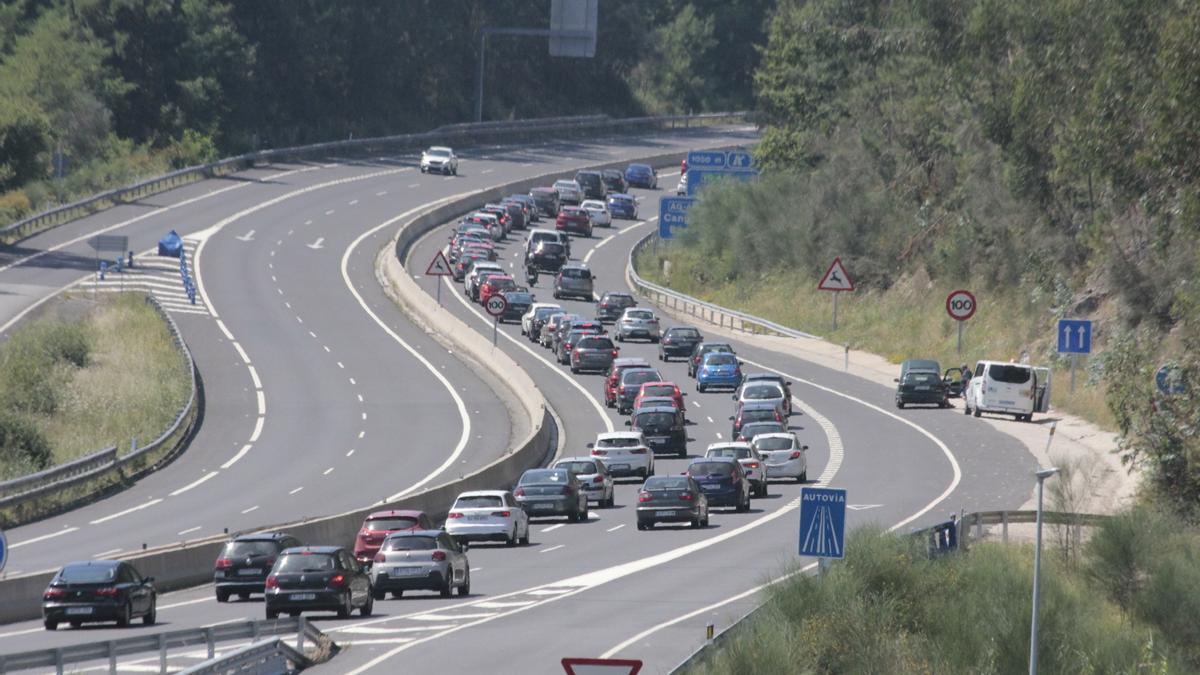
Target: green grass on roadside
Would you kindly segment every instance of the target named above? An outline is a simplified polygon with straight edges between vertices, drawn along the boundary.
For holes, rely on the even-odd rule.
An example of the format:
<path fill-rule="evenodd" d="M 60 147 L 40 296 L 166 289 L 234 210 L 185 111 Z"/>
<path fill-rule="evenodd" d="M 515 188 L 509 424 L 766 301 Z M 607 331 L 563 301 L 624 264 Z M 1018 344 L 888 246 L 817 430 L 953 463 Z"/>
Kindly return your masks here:
<path fill-rule="evenodd" d="M 946 368 L 983 359 L 1001 360 L 1018 359 L 1027 351 L 1031 363 L 1054 367 L 1052 406 L 1076 414 L 1112 431 L 1116 424 L 1106 404 L 1104 383 L 1090 372 L 1082 358 L 1077 367 L 1075 393 L 1069 390 L 1069 361 L 1058 356 L 1047 327 L 1055 318 L 1042 315 L 1043 300 L 1013 289 L 973 288 L 980 309 L 964 326 L 962 354 L 956 353 L 957 325 L 945 311 L 945 299 L 952 288 L 923 276 L 904 278 L 885 292 L 842 293 L 839 299 L 837 331 L 832 329 L 832 293 L 817 290 L 814 282 L 797 280 L 781 273 L 769 275 L 752 284 L 743 282 L 721 284 L 707 279 L 704 261 L 693 251 L 680 247 L 660 248 L 657 256 L 649 249 L 636 260 L 639 273 L 647 279 L 692 296 L 820 336 L 836 344 L 849 344 L 851 348 L 878 354 L 897 364 L 907 358 L 935 358 Z M 670 278 L 664 278 L 662 260 L 670 260 Z"/>
<path fill-rule="evenodd" d="M 835 564 L 824 579 L 804 574 L 771 587 L 763 607 L 705 655 L 704 660 L 683 671 L 689 675 L 832 673 L 958 673 L 1001 674 L 1025 672 L 1028 658 L 1032 583 L 1032 548 L 1026 545 L 978 544 L 968 553 L 931 560 L 912 539 L 864 527 L 851 534 L 845 560 Z M 1195 533 L 1143 510 L 1119 516 L 1115 526 L 1096 535 L 1080 563 L 1072 566 L 1051 552 L 1043 556 L 1039 662 L 1042 673 L 1191 673 L 1198 667 L 1195 630 L 1186 619 L 1200 602 L 1200 574 L 1193 565 L 1200 550 Z M 1150 529 L 1163 537 L 1157 553 L 1152 545 L 1130 554 L 1129 544 L 1139 543 L 1147 517 L 1158 524 Z M 1125 608 L 1114 599 L 1124 597 Z"/>
<path fill-rule="evenodd" d="M 103 297 L 95 305 L 90 296 L 65 297 L 44 314 L 17 329 L 6 343 L 0 344 L 0 409 L 4 414 L 0 427 L 21 429 L 36 436 L 34 445 L 46 452 L 24 452 L 31 444 L 16 447 L 15 441 L 25 437 L 0 438 L 0 478 L 9 478 L 74 459 L 113 444 L 126 451 L 134 438 L 143 446 L 165 431 L 187 399 L 191 381 L 165 322 L 139 292 Z"/>

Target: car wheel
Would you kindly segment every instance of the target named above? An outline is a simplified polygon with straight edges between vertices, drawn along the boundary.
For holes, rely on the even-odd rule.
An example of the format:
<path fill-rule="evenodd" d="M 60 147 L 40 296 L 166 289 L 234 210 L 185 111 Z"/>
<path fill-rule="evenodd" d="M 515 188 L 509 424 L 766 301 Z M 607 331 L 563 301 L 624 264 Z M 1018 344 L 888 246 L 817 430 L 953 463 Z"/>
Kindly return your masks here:
<path fill-rule="evenodd" d="M 693 518 L 690 524 L 693 529 L 698 529 L 702 526 L 701 524 L 702 522 L 700 516 L 696 516 L 698 517 Z"/>
<path fill-rule="evenodd" d="M 372 589 L 372 595 L 375 600 L 384 600 L 387 592 L 384 590 L 376 589 Z"/>
<path fill-rule="evenodd" d="M 516 545 L 517 541 L 517 533 L 515 524 L 512 530 L 506 537 L 505 542 L 506 546 L 512 547 Z"/>
<path fill-rule="evenodd" d="M 651 337 L 650 340 L 652 344 L 658 344 L 661 338 L 657 337 Z"/>
<path fill-rule="evenodd" d="M 53 631 L 57 630 L 58 623 L 55 621 L 47 619 L 48 620 L 44 620 L 44 627 L 46 630 Z"/>
<path fill-rule="evenodd" d="M 902 401 L 897 401 L 895 406 L 899 409 L 904 409 L 905 405 Z"/>
<path fill-rule="evenodd" d="M 703 526 L 707 528 L 709 526 L 710 522 L 709 518 L 709 514 L 706 507 L 703 519 Z"/>
<path fill-rule="evenodd" d="M 156 622 L 156 597 L 152 597 L 149 611 L 142 617 L 143 625 L 154 625 Z"/>
<path fill-rule="evenodd" d="M 229 596 L 229 592 L 218 588 L 215 592 L 216 601 L 219 603 L 224 603 L 228 601 Z"/>
<path fill-rule="evenodd" d="M 736 512 L 744 512 L 748 511 L 750 506 L 748 497 L 740 502 L 736 507 Z"/>
<path fill-rule="evenodd" d="M 391 592 L 392 598 L 395 599 L 402 599 L 404 591 L 402 590 L 395 590 Z"/>
<path fill-rule="evenodd" d="M 572 374 L 577 374 L 580 372 L 578 368 L 574 366 L 571 366 L 570 371 L 571 369 Z"/>
<path fill-rule="evenodd" d="M 247 601 L 250 597 L 250 593 L 248 592 L 242 592 L 238 594 L 240 600 Z"/>
<path fill-rule="evenodd" d="M 265 616 L 267 620 L 273 620 L 277 618 L 279 613 L 278 611 L 270 608 L 265 609 Z"/>
<path fill-rule="evenodd" d="M 639 531 L 643 531 L 647 529 L 646 525 L 647 524 L 641 521 L 637 521 L 637 528 Z M 53 628 L 50 629 L 53 630 Z"/>
<path fill-rule="evenodd" d="M 351 616 L 353 608 L 351 595 L 349 591 L 348 591 L 343 594 L 342 604 L 336 610 L 338 618 L 342 619 L 346 619 Z"/>
<path fill-rule="evenodd" d="M 800 474 L 797 479 L 796 479 L 798 483 L 803 483 L 807 482 L 807 472 L 806 470 Z"/>
<path fill-rule="evenodd" d="M 452 596 L 453 587 L 451 578 L 448 574 L 443 584 L 439 590 L 440 595 L 444 598 L 448 598 Z"/>
<path fill-rule="evenodd" d="M 972 411 L 973 416 L 977 418 L 981 416 L 981 412 L 980 409 L 976 408 Z"/>
<path fill-rule="evenodd" d="M 965 415 L 969 415 L 971 414 L 971 410 L 969 406 L 964 402 L 964 413 Z"/>
<path fill-rule="evenodd" d="M 452 170 L 452 175 L 457 176 L 457 166 L 455 166 Z"/>
<path fill-rule="evenodd" d="M 461 597 L 470 596 L 470 575 L 469 571 L 465 574 L 463 583 L 459 586 L 458 591 L 458 595 Z"/>
<path fill-rule="evenodd" d="M 360 609 L 360 615 L 363 617 L 367 617 L 371 616 L 373 612 L 374 592 L 368 594 L 366 601 Z"/>
<path fill-rule="evenodd" d="M 288 612 L 289 617 L 298 617 L 302 614 L 300 610 L 293 610 Z"/>
<path fill-rule="evenodd" d="M 126 627 L 130 624 L 132 617 L 132 608 L 129 602 L 126 602 L 121 611 L 121 613 L 116 620 L 116 625 L 119 627 Z"/>
<path fill-rule="evenodd" d="M 697 391 L 703 394 L 706 390 L 706 385 L 698 383 L 697 386 Z"/>

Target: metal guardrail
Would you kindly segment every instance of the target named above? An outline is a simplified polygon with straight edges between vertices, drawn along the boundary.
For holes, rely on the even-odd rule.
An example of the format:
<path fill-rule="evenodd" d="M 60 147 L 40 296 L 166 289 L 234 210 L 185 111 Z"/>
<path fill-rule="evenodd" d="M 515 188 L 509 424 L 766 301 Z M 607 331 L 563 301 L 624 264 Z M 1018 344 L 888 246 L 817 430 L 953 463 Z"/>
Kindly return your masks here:
<path fill-rule="evenodd" d="M 262 150 L 182 169 L 126 186 L 102 192 L 71 203 L 53 208 L 0 228 L 0 239 L 17 240 L 119 204 L 133 201 L 196 181 L 228 174 L 244 167 L 283 159 L 345 151 L 355 151 L 389 147 L 395 149 L 414 149 L 430 144 L 483 141 L 494 135 L 511 136 L 536 132 L 634 129 L 641 128 L 686 128 L 696 124 L 730 119 L 749 120 L 751 115 L 745 111 L 702 114 L 615 119 L 603 115 L 547 118 L 506 122 L 490 122 L 447 125 L 429 132 L 329 142 L 279 149 Z"/>
<path fill-rule="evenodd" d="M 1008 525 L 1013 524 L 1034 524 L 1037 519 L 1037 510 L 1003 510 L 968 513 L 956 520 L 957 546 L 964 550 L 968 549 L 972 539 L 981 540 L 985 537 L 984 526 L 1000 525 L 1002 542 L 1008 543 Z M 1107 515 L 1042 510 L 1042 520 L 1044 524 L 1072 527 L 1093 527 L 1102 525 L 1112 517 Z M 947 524 L 943 523 L 912 531 L 911 536 L 924 539 L 928 542 L 936 535 L 936 531 Z"/>
<path fill-rule="evenodd" d="M 769 320 L 703 301 L 645 280 L 636 271 L 634 262 L 637 256 L 657 238 L 656 233 L 651 233 L 639 240 L 631 250 L 627 263 L 626 275 L 629 281 L 640 294 L 649 298 L 657 305 L 687 314 L 712 323 L 735 330 L 757 334 L 773 334 L 802 339 L 820 339 L 818 336 L 793 329 Z"/>
<path fill-rule="evenodd" d="M 168 654 L 173 650 L 207 647 L 207 659 L 213 660 L 217 643 L 248 639 L 258 641 L 266 637 L 295 635 L 296 644 L 295 651 L 305 655 L 305 643 L 311 643 L 318 655 L 331 656 L 338 651 L 337 645 L 326 635 L 303 617 L 260 621 L 245 621 L 200 628 L 160 632 L 140 636 L 4 655 L 0 653 L 0 672 L 6 673 L 35 668 L 54 668 L 59 675 L 65 673 L 66 666 L 107 660 L 109 673 L 117 673 L 119 657 L 157 651 L 159 671 L 166 674 Z M 228 671 L 217 669 L 197 672 L 215 673 Z"/>
<path fill-rule="evenodd" d="M 288 645 L 278 638 L 256 642 L 233 651 L 223 656 L 181 671 L 179 675 L 230 675 L 235 674 L 258 675 L 274 675 L 302 670 L 314 664 L 307 656 Z"/>
<path fill-rule="evenodd" d="M 188 434 L 178 434 L 182 426 L 194 422 L 197 393 L 196 370 L 192 355 L 175 321 L 151 294 L 146 298 L 167 324 L 176 347 L 182 352 L 190 380 L 190 396 L 175 416 L 173 423 L 152 442 L 140 448 L 132 448 L 125 455 L 119 455 L 115 447 L 102 450 L 74 461 L 33 474 L 0 483 L 0 509 L 19 509 L 50 493 L 54 493 L 118 473 L 126 480 L 153 469 L 155 465 L 146 465 L 146 459 L 161 450 L 164 444 L 174 441 L 175 445 L 159 462 L 170 459 L 181 445 L 181 440 Z"/>

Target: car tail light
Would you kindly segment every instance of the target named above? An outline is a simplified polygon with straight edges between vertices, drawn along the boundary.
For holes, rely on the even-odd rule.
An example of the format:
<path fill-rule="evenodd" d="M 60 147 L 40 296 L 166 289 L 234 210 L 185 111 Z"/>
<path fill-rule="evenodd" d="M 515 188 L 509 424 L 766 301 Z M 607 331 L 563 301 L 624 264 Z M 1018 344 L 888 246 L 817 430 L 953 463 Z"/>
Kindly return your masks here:
<path fill-rule="evenodd" d="M 563 486 L 561 489 L 561 494 L 566 495 L 570 495 L 571 493 L 571 487 L 569 486 Z"/>
<path fill-rule="evenodd" d="M 597 475 L 592 479 L 592 483 L 595 484 L 602 484 L 603 482 L 603 477 L 599 475 Z"/>
<path fill-rule="evenodd" d="M 387 559 L 383 552 L 378 552 L 374 555 L 373 560 L 375 562 L 383 562 Z"/>
<path fill-rule="evenodd" d="M 684 501 L 691 501 L 693 500 L 693 496 L 689 493 L 683 493 L 679 495 L 679 499 L 683 500 Z"/>
<path fill-rule="evenodd" d="M 575 349 L 574 353 L 576 357 L 582 357 L 583 353 L 583 349 Z"/>
<path fill-rule="evenodd" d="M 116 597 L 120 591 L 117 587 L 104 587 L 95 590 L 94 594 L 101 597 Z"/>
<path fill-rule="evenodd" d="M 270 588 L 278 589 L 279 585 L 278 581 L 275 575 L 269 575 L 265 581 L 265 588 L 272 589 Z"/>
<path fill-rule="evenodd" d="M 491 516 L 501 517 L 503 518 L 507 518 L 511 516 L 511 512 L 507 510 L 502 511 L 496 511 L 491 513 Z"/>
<path fill-rule="evenodd" d="M 65 590 L 58 588 L 49 588 L 45 590 L 43 597 L 46 600 L 55 600 L 65 598 L 67 594 Z"/>
<path fill-rule="evenodd" d="M 336 574 L 331 577 L 329 584 L 334 587 L 340 587 L 345 584 L 346 579 L 344 574 Z"/>
<path fill-rule="evenodd" d="M 519 487 L 514 490 L 514 496 L 520 497 L 525 496 L 525 492 L 523 488 Z"/>
<path fill-rule="evenodd" d="M 647 502 L 652 500 L 652 495 L 648 492 L 640 492 L 638 496 L 638 502 Z"/>
<path fill-rule="evenodd" d="M 760 464 L 756 461 L 750 461 L 752 462 L 747 462 L 746 466 L 750 468 L 755 469 L 759 468 Z"/>
<path fill-rule="evenodd" d="M 643 447 L 637 447 L 639 448 L 634 448 L 630 450 L 631 454 L 639 455 L 643 455 L 647 453 L 647 449 Z"/>
<path fill-rule="evenodd" d="M 802 457 L 802 453 L 798 451 L 793 451 L 788 458 L 792 460 L 799 459 Z"/>
<path fill-rule="evenodd" d="M 593 449 L 591 454 L 595 456 L 605 456 L 609 453 L 607 450 L 597 449 Z"/>
<path fill-rule="evenodd" d="M 460 512 L 451 512 L 447 515 L 448 519 L 455 519 L 462 518 L 463 516 L 464 515 Z"/>
<path fill-rule="evenodd" d="M 219 569 L 223 569 L 231 567 L 233 563 L 232 559 L 223 557 L 216 560 L 215 566 Z"/>
<path fill-rule="evenodd" d="M 777 411 L 775 411 L 775 418 L 777 422 L 783 422 L 782 415 Z"/>
<path fill-rule="evenodd" d="M 446 557 L 445 551 L 437 550 L 431 554 L 431 559 L 434 561 L 445 561 Z"/>
<path fill-rule="evenodd" d="M 613 349 L 612 351 L 612 355 L 615 359 L 617 357 L 619 353 L 619 349 Z"/>

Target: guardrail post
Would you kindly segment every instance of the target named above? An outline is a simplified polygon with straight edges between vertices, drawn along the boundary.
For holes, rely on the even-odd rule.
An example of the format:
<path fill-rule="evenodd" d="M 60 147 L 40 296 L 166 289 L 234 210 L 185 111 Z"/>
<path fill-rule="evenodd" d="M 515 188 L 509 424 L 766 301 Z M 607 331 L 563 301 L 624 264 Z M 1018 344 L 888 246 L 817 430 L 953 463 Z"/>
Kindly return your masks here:
<path fill-rule="evenodd" d="M 1001 511 L 1002 531 L 1002 540 L 1004 544 L 1008 542 L 1008 511 Z"/>
<path fill-rule="evenodd" d="M 115 641 L 107 641 L 107 649 L 110 673 L 114 675 L 118 672 L 117 667 L 117 658 Z"/>
<path fill-rule="evenodd" d="M 159 655 L 159 661 L 160 673 L 167 673 L 167 652 L 166 637 L 165 633 L 158 633 Z"/>
<path fill-rule="evenodd" d="M 978 512 L 974 514 L 976 533 L 976 538 L 981 540 L 983 537 L 983 521 L 981 513 Z"/>
<path fill-rule="evenodd" d="M 64 656 L 62 648 L 56 648 L 54 652 L 56 664 L 56 669 L 57 675 L 64 675 Z"/>
<path fill-rule="evenodd" d="M 207 650 L 207 659 L 210 660 L 214 658 L 215 654 L 215 644 L 212 626 L 205 629 L 205 638 Z"/>
<path fill-rule="evenodd" d="M 299 652 L 303 653 L 304 649 L 304 643 L 306 623 L 306 617 L 302 615 L 298 618 L 297 627 L 298 625 L 297 634 L 296 647 Z"/>

